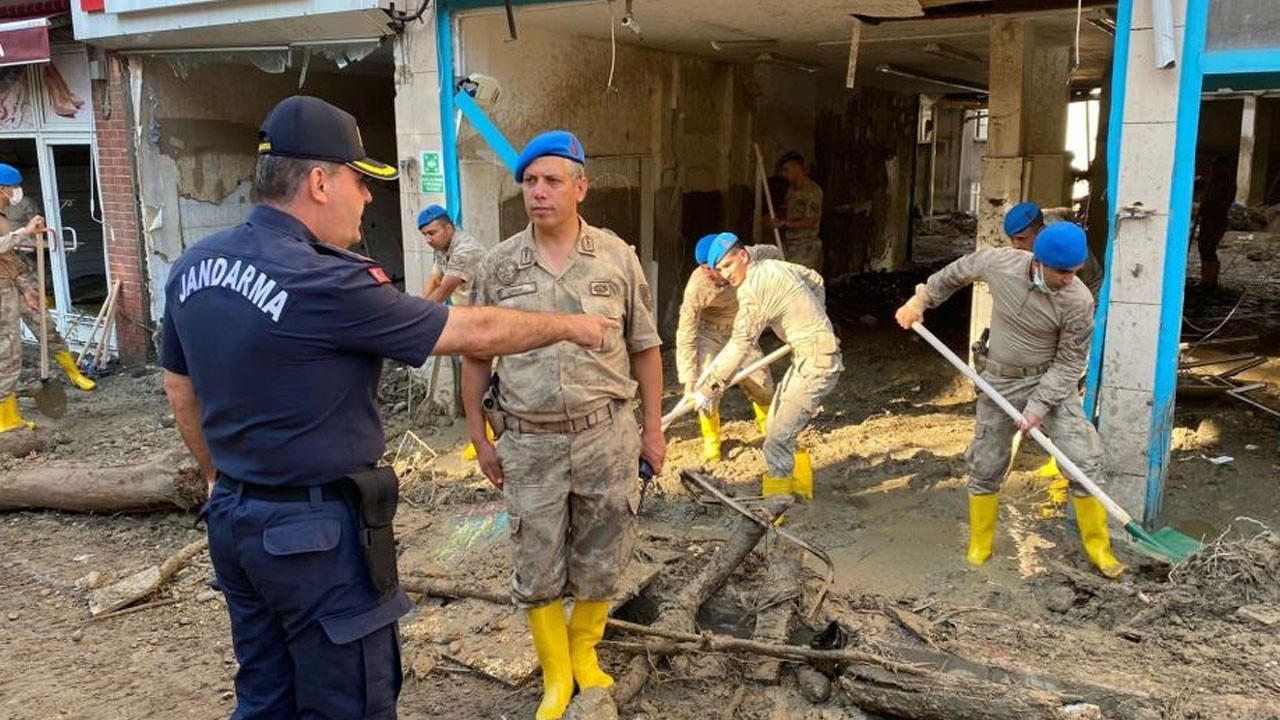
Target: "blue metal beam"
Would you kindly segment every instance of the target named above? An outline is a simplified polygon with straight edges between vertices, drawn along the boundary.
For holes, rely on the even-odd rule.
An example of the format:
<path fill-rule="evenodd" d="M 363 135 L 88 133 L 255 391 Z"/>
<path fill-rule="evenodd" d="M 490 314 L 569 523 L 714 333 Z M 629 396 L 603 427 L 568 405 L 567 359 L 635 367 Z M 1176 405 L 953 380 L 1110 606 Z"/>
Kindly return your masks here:
<path fill-rule="evenodd" d="M 1144 523 L 1151 524 L 1158 518 L 1168 467 L 1175 402 L 1189 236 L 1191 224 L 1191 209 L 1203 79 L 1202 64 L 1209 14 L 1209 0 L 1188 0 L 1184 44 L 1180 61 L 1179 92 L 1173 169 L 1162 293 L 1160 323 L 1149 434 L 1148 475 Z"/>
<path fill-rule="evenodd" d="M 1204 75 L 1267 73 L 1280 72 L 1280 48 L 1274 49 L 1250 49 L 1204 52 L 1200 60 L 1200 70 Z M 1190 18 L 1187 19 L 1187 32 L 1191 31 Z M 1200 42 L 1203 48 L 1203 36 Z M 1192 14 L 1189 6 L 1188 15 Z"/>
<path fill-rule="evenodd" d="M 493 150 L 500 160 L 510 171 L 514 173 L 518 156 L 517 152 L 501 132 L 470 95 L 465 90 L 459 90 L 454 97 L 455 104 L 472 124 L 480 135 Z"/>
<path fill-rule="evenodd" d="M 446 193 L 446 208 L 460 225 L 462 218 L 458 160 L 454 98 L 454 69 L 453 36 L 451 3 L 437 3 L 436 10 L 437 58 L 442 137 L 442 148 Z"/>
<path fill-rule="evenodd" d="M 1130 36 L 1134 0 L 1120 0 L 1117 14 L 1108 123 L 1107 166 L 1107 194 L 1108 219 L 1107 242 L 1103 263 L 1104 278 L 1095 316 L 1095 326 L 1088 369 L 1084 402 L 1086 417 L 1093 421 L 1097 416 L 1098 391 L 1101 382 L 1102 362 L 1110 300 L 1110 289 L 1115 243 L 1118 187 L 1124 108 L 1124 100 L 1127 82 Z"/>

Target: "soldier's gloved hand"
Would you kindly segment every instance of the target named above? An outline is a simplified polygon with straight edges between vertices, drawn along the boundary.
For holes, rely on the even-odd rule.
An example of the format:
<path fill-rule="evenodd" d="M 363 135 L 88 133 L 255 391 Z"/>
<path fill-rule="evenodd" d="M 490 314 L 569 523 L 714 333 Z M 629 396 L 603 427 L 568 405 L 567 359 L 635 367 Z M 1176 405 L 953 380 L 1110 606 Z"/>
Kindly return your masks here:
<path fill-rule="evenodd" d="M 690 401 L 698 412 L 707 412 L 711 409 L 713 397 L 701 391 L 695 391 L 690 397 Z"/>
<path fill-rule="evenodd" d="M 476 458 L 486 478 L 498 489 L 502 489 L 504 478 L 500 463 L 496 455 L 496 448 L 486 439 L 479 442 L 474 442 L 476 453 Z"/>
<path fill-rule="evenodd" d="M 914 309 L 909 303 L 901 306 L 896 312 L 895 319 L 903 329 L 910 330 L 915 322 L 923 322 L 923 314 Z"/>

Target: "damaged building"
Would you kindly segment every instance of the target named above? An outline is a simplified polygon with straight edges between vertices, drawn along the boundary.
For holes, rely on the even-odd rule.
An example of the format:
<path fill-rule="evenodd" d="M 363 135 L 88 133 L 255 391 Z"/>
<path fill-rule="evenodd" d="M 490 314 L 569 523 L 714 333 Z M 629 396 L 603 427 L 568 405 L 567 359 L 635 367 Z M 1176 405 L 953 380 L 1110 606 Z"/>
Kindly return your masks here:
<path fill-rule="evenodd" d="M 1241 202 L 1266 203 L 1278 197 L 1274 111 L 1276 14 L 1271 4 L 1198 0 L 773 0 L 758 2 L 650 0 L 539 1 L 425 0 L 407 7 L 378 0 L 225 3 L 84 1 L 52 14 L 53 58 L 75 54 L 76 69 L 54 62 L 92 111 L 93 123 L 74 124 L 58 113 L 60 90 L 39 71 L 23 70 L 29 94 L 51 108 L 20 129 L 3 128 L 0 151 L 41 172 L 45 194 L 82 192 L 53 204 L 69 215 L 54 226 L 76 229 L 79 250 L 53 252 L 60 322 L 72 331 L 116 277 L 124 282 L 118 352 L 134 362 L 150 353 L 169 265 L 187 245 L 245 218 L 257 125 L 276 101 L 295 92 L 317 95 L 357 115 L 371 156 L 395 158 L 403 176 L 398 186 L 378 187 L 365 219 L 365 247 L 409 293 L 424 285 L 434 259 L 415 227 L 415 215 L 430 203 L 445 205 L 466 230 L 491 246 L 524 226 L 525 216 L 510 164 L 514 149 L 548 127 L 571 128 L 585 143 L 591 187 L 583 215 L 633 244 L 653 287 L 660 330 L 670 339 L 697 237 L 728 228 L 755 242 L 773 242 L 767 206 L 782 204 L 785 187 L 771 180 L 780 154 L 797 150 L 823 192 L 824 275 L 833 286 L 943 258 L 925 235 L 943 221 L 966 248 L 1002 244 L 1002 214 L 1021 199 L 1070 210 L 1088 227 L 1092 251 L 1108 266 L 1086 399 L 1106 438 L 1121 503 L 1149 521 L 1158 514 L 1168 460 L 1186 254 L 1173 251 L 1191 236 L 1195 159 L 1223 153 L 1234 158 Z M 979 290 L 972 301 L 971 334 L 984 328 L 988 302 Z M 87 269 L 95 244 L 106 249 L 103 268 Z"/>

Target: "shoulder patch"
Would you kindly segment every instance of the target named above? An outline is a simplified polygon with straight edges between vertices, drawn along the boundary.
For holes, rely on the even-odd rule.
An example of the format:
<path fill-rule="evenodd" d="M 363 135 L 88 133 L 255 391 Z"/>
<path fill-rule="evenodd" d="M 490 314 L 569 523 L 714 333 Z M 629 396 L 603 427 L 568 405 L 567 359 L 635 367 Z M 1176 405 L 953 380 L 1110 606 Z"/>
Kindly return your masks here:
<path fill-rule="evenodd" d="M 652 311 L 652 294 L 651 287 L 646 283 L 641 283 L 639 287 L 639 291 L 641 299 L 646 309 L 647 310 Z"/>
<path fill-rule="evenodd" d="M 591 296 L 600 297 L 610 297 L 614 295 L 614 288 L 612 283 L 608 281 L 594 281 L 589 283 L 589 292 Z"/>
<path fill-rule="evenodd" d="M 383 268 L 379 266 L 372 266 L 368 268 L 369 275 L 371 275 L 377 284 L 388 284 L 392 281 Z"/>

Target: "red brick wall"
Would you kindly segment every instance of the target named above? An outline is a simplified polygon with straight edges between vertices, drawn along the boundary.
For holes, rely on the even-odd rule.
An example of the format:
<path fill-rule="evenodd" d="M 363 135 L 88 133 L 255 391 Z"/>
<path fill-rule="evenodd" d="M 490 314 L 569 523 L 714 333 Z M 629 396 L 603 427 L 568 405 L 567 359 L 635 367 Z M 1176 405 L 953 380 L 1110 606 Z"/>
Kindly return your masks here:
<path fill-rule="evenodd" d="M 121 293 L 117 305 L 116 331 L 121 362 L 129 365 L 142 364 L 148 359 L 151 338 L 147 328 L 151 326 L 146 273 L 144 263 L 144 244 L 140 231 L 135 158 L 129 135 L 132 120 L 127 102 L 127 77 L 123 72 L 122 61 L 117 55 L 109 53 L 104 58 L 109 71 L 109 80 L 92 82 L 96 137 L 98 148 L 99 172 L 104 222 L 109 227 L 105 239 L 109 277 L 122 282 Z"/>

